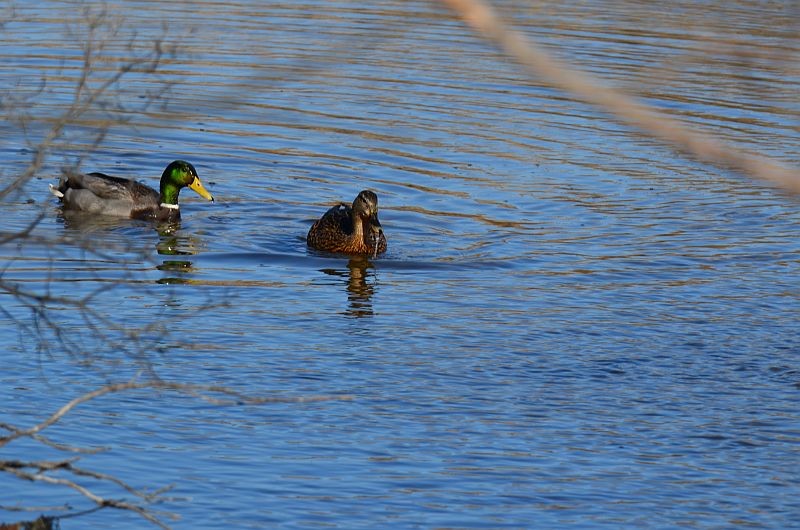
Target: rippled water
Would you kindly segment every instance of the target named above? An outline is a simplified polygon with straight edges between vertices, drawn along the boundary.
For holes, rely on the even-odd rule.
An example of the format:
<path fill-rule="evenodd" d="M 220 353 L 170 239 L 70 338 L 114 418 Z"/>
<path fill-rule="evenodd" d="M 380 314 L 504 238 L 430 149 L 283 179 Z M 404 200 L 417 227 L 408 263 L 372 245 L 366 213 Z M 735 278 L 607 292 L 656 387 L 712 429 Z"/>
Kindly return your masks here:
<path fill-rule="evenodd" d="M 115 474 L 138 488 L 176 487 L 157 508 L 180 514 L 175 528 L 550 528 L 800 528 L 799 238 L 800 201 L 760 184 L 691 160 L 520 72 L 436 5 L 420 2 L 185 3 L 109 2 L 105 22 L 90 34 L 83 9 L 100 14 L 101 6 L 52 0 L 7 11 L 0 39 L 0 86 L 6 120 L 0 123 L 4 184 L 25 169 L 37 144 L 74 98 L 87 37 L 105 43 L 89 86 L 96 87 L 132 54 L 147 54 L 149 41 L 162 38 L 164 55 L 156 73 L 130 72 L 58 138 L 37 178 L 2 203 L 3 232 L 20 230 L 44 213 L 29 239 L 3 243 L 0 336 L 6 352 L 0 377 L 0 420 L 28 427 L 81 393 L 144 371 L 171 381 L 229 386 L 251 395 L 347 397 L 325 402 L 216 407 L 192 398 L 152 392 L 118 394 L 81 406 L 48 433 L 57 442 L 110 449 L 81 459 L 81 466 Z M 799 16 L 794 3 L 741 3 L 647 2 L 499 4 L 506 17 L 563 58 L 714 136 L 790 163 L 800 164 Z M 45 189 L 64 164 L 155 182 L 164 166 L 175 157 L 190 160 L 217 200 L 212 205 L 184 192 L 181 227 L 160 230 L 138 221 L 66 219 Z M 365 187 L 377 192 L 390 250 L 376 259 L 358 260 L 309 251 L 303 239 L 312 221 L 336 201 L 350 201 Z M 0 475 L 0 505 L 91 507 L 75 493 Z M 76 299 L 92 293 L 93 323 L 114 319 L 104 342 L 75 308 L 57 304 L 40 314 L 6 289 L 10 286 Z M 142 528 L 146 522 L 127 512 L 104 510 L 60 523 L 63 528 Z M 61 458 L 25 441 L 4 447 L 0 458 Z M 123 497 L 116 487 L 86 481 L 102 495 Z M 1 521 L 28 517 L 5 510 Z M 109 21 L 123 20 L 110 39 Z M 95 147 L 96 132 L 113 123 Z"/>

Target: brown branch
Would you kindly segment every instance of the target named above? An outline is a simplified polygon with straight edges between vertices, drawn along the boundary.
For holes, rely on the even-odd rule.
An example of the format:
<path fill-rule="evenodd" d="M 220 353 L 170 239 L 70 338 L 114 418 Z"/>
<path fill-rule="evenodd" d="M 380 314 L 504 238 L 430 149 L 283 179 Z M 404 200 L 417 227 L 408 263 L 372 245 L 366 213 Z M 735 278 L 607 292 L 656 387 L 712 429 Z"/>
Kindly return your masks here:
<path fill-rule="evenodd" d="M 28 429 L 16 429 L 10 434 L 0 438 L 0 448 L 16 439 L 32 436 L 56 423 L 78 405 L 105 395 L 129 390 L 150 389 L 160 389 L 181 392 L 204 400 L 212 404 L 221 406 L 242 405 L 253 405 L 271 403 L 300 403 L 326 401 L 335 399 L 342 400 L 350 399 L 349 396 L 317 396 L 290 398 L 276 397 L 256 397 L 248 396 L 226 387 L 187 384 L 162 381 L 151 381 L 141 382 L 131 381 L 124 383 L 111 384 L 81 395 L 64 405 L 42 422 Z M 221 394 L 234 399 L 218 399 L 207 394 Z"/>
<path fill-rule="evenodd" d="M 160 41 L 155 41 L 150 51 L 143 56 L 137 57 L 118 67 L 114 74 L 94 88 L 89 87 L 90 76 L 94 69 L 95 56 L 104 49 L 106 42 L 95 37 L 96 30 L 106 19 L 107 15 L 103 12 L 93 17 L 87 11 L 88 21 L 88 36 L 84 47 L 83 64 L 79 80 L 75 88 L 70 106 L 54 121 L 45 137 L 33 148 L 33 158 L 27 168 L 0 191 L 0 201 L 30 180 L 43 165 L 48 152 L 69 125 L 77 121 L 79 117 L 87 112 L 115 85 L 127 74 L 131 72 L 153 73 L 160 65 L 164 51 Z M 103 129 L 93 144 L 98 145 L 108 130 Z M 118 30 L 118 26 L 112 28 L 112 34 Z"/>
<path fill-rule="evenodd" d="M 197 397 L 216 405 L 249 405 L 271 403 L 291 403 L 312 402 L 336 399 L 350 399 L 350 396 L 315 396 L 295 398 L 267 397 L 252 397 L 226 387 L 187 384 L 155 380 L 139 382 L 134 380 L 126 383 L 111 384 L 77 397 L 60 408 L 43 421 L 27 429 L 21 429 L 6 423 L 0 423 L 0 428 L 10 432 L 5 436 L 0 438 L 0 447 L 20 438 L 27 437 L 43 442 L 40 432 L 55 424 L 68 413 L 81 404 L 108 394 L 129 390 L 156 389 L 178 392 Z M 56 471 L 107 482 L 111 482 L 146 503 L 152 503 L 163 499 L 162 494 L 173 487 L 170 486 L 149 492 L 134 488 L 122 480 L 114 476 L 82 468 L 74 465 L 81 457 L 75 457 L 64 460 L 54 461 L 41 460 L 37 461 L 0 460 L 0 472 L 8 473 L 22 479 L 72 488 L 100 508 L 107 507 L 128 510 L 138 514 L 145 519 L 162 528 L 169 528 L 159 517 L 167 516 L 177 518 L 173 513 L 157 513 L 143 505 L 122 500 L 108 499 L 95 494 L 88 488 L 68 478 L 56 478 L 46 473 Z M 49 446 L 65 451 L 72 451 L 76 449 L 47 441 Z M 213 397 L 215 393 L 226 398 Z"/>
<path fill-rule="evenodd" d="M 677 120 L 646 105 L 634 98 L 605 86 L 596 79 L 565 64 L 554 58 L 535 42 L 504 24 L 491 6 L 483 0 L 442 0 L 470 26 L 522 65 L 532 74 L 542 77 L 552 85 L 570 92 L 581 99 L 613 114 L 618 118 L 663 141 L 701 160 L 720 166 L 736 170 L 753 178 L 768 181 L 792 193 L 800 193 L 800 169 L 787 166 L 759 154 L 726 144 L 698 131 L 692 130 Z"/>
<path fill-rule="evenodd" d="M 10 242 L 21 239 L 26 239 L 30 236 L 32 232 L 46 216 L 46 213 L 43 209 L 28 225 L 21 230 L 14 232 L 0 232 L 0 246 L 4 245 Z"/>
<path fill-rule="evenodd" d="M 36 481 L 54 485 L 66 486 L 77 491 L 82 495 L 96 504 L 100 507 L 107 507 L 128 510 L 138 514 L 145 519 L 158 526 L 164 529 L 169 529 L 169 526 L 164 523 L 149 510 L 143 506 L 123 501 L 112 499 L 106 499 L 95 494 L 88 489 L 68 479 L 57 478 L 39 473 L 30 473 L 16 469 L 1 466 L 5 462 L 0 461 L 0 469 L 25 480 Z"/>
<path fill-rule="evenodd" d="M 86 454 L 94 454 L 105 451 L 107 448 L 99 447 L 88 449 L 55 442 L 39 434 L 34 434 L 29 436 L 38 442 L 57 450 L 65 452 L 72 452 Z M 0 429 L 4 429 L 13 433 L 21 431 L 18 428 L 10 424 L 4 422 L 0 422 Z"/>
<path fill-rule="evenodd" d="M 124 354 L 136 360 L 153 375 L 146 353 L 154 348 L 166 333 L 163 323 L 157 319 L 149 324 L 139 328 L 130 328 L 91 306 L 95 297 L 118 286 L 116 282 L 103 284 L 78 298 L 50 293 L 49 290 L 43 293 L 27 289 L 17 283 L 4 280 L 0 271 L 0 292 L 4 292 L 15 297 L 20 304 L 30 310 L 32 318 L 18 318 L 0 307 L 0 313 L 8 317 L 24 332 L 23 336 L 38 337 L 37 348 L 39 353 L 49 352 L 53 341 L 49 341 L 45 335 L 48 331 L 67 354 L 81 358 L 85 357 L 83 335 L 89 334 L 107 344 L 108 350 Z M 65 328 L 63 324 L 52 318 L 50 309 L 55 306 L 73 308 L 82 320 L 82 325 Z"/>
<path fill-rule="evenodd" d="M 0 510 L 12 512 L 42 512 L 65 511 L 71 509 L 67 503 L 62 505 L 46 506 L 31 506 L 9 505 L 0 505 Z M 0 530 L 2 530 L 2 526 L 0 526 Z"/>

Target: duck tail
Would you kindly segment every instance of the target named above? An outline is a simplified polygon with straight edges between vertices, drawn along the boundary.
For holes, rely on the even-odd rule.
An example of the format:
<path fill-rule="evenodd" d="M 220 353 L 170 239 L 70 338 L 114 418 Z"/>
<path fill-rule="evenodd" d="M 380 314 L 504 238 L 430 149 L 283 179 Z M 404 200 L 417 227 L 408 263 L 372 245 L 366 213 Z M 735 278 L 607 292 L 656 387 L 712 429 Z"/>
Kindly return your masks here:
<path fill-rule="evenodd" d="M 48 184 L 50 192 L 56 197 L 60 199 L 63 199 L 64 195 L 59 189 L 51 184 Z"/>

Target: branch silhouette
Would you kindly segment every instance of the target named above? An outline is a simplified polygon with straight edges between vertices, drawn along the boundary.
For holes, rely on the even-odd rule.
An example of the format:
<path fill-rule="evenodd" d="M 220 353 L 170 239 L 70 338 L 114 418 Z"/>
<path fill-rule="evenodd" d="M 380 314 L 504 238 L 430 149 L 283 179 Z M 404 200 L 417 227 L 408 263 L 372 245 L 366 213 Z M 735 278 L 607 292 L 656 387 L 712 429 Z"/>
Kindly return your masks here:
<path fill-rule="evenodd" d="M 164 25 L 161 35 L 141 44 L 135 32 L 129 37 L 124 21 L 102 8 L 85 7 L 79 22 L 68 28 L 68 35 L 81 45 L 78 72 L 65 108 L 52 118 L 45 118 L 47 124 L 39 138 L 28 137 L 31 158 L 24 170 L 5 181 L 0 189 L 0 201 L 6 200 L 39 173 L 53 150 L 70 150 L 71 127 L 78 126 L 81 144 L 88 137 L 88 147 L 82 146 L 74 166 L 102 142 L 112 126 L 125 123 L 160 99 L 173 83 L 161 80 L 156 84 L 161 89 L 150 92 L 132 108 L 121 102 L 119 94 L 122 81 L 130 74 L 156 75 L 165 59 L 177 54 L 178 44 L 166 44 L 169 29 Z M 147 352 L 153 349 L 157 337 L 163 338 L 166 330 L 157 318 L 137 329 L 116 321 L 109 315 L 93 308 L 93 300 L 126 281 L 120 278 L 76 295 L 55 293 L 51 286 L 58 285 L 58 270 L 51 266 L 42 288 L 9 278 L 5 273 L 16 258 L 12 258 L 0 270 L 0 291 L 14 298 L 20 309 L 28 309 L 27 313 L 0 307 L 0 314 L 18 326 L 21 338 L 34 341 L 37 354 L 50 353 L 58 346 L 66 354 L 84 361 L 92 360 L 86 348 L 85 335 L 92 334 L 107 345 L 107 350 L 130 357 L 147 366 Z M 53 263 L 66 242 L 72 252 L 76 247 L 92 260 L 138 266 L 144 261 L 152 261 L 150 249 L 135 248 L 131 243 L 120 243 L 114 248 L 98 248 L 89 237 L 42 234 L 35 230 L 51 210 L 42 207 L 21 230 L 0 231 L 0 247 L 13 244 L 45 249 Z M 10 90 L 0 94 L 0 106 L 9 120 L 16 121 L 27 136 L 35 119 L 28 111 L 35 102 Z M 66 328 L 58 309 L 72 309 L 79 320 L 78 325 Z M 14 11 L 10 10 L 5 20 L 14 20 Z M 49 80 L 42 77 L 40 93 Z"/>
<path fill-rule="evenodd" d="M 552 85 L 567 91 L 587 102 L 607 111 L 621 120 L 697 159 L 719 166 L 735 170 L 747 176 L 769 182 L 795 194 L 800 193 L 800 168 L 786 166 L 774 160 L 750 151 L 729 145 L 703 133 L 691 129 L 677 120 L 644 104 L 636 99 L 621 92 L 604 86 L 600 81 L 554 58 L 535 42 L 504 23 L 489 3 L 482 0 L 440 0 L 448 6 L 469 26 L 520 64 L 531 74 L 539 76 Z"/>
<path fill-rule="evenodd" d="M 90 470 L 77 466 L 80 455 L 61 460 L 0 460 L 0 473 L 7 473 L 21 479 L 70 488 L 76 491 L 100 508 L 113 508 L 131 511 L 162 528 L 169 528 L 163 518 L 178 519 L 176 514 L 153 511 L 148 505 L 166 500 L 162 495 L 174 487 L 169 486 L 150 492 L 136 488 L 112 475 Z M 19 439 L 28 438 L 60 451 L 89 453 L 105 450 L 101 448 L 84 449 L 52 442 L 43 438 L 40 433 L 59 422 L 62 418 L 80 405 L 113 393 L 147 389 L 174 392 L 200 399 L 217 406 L 261 405 L 275 403 L 305 403 L 336 400 L 350 400 L 351 396 L 310 396 L 289 398 L 272 396 L 250 396 L 224 386 L 199 385 L 157 380 L 143 381 L 132 380 L 124 383 L 110 384 L 78 396 L 65 404 L 42 421 L 25 429 L 6 423 L 0 423 L 0 428 L 9 433 L 0 437 L 0 449 Z M 54 471 L 74 477 L 87 477 L 95 480 L 114 484 L 137 500 L 110 499 L 96 494 L 89 488 L 72 479 L 53 476 Z"/>
<path fill-rule="evenodd" d="M 85 114 L 97 105 L 101 98 L 117 85 L 124 76 L 132 72 L 153 73 L 158 69 L 166 52 L 162 39 L 157 39 L 152 43 L 149 51 L 138 56 L 132 53 L 132 57 L 117 68 L 110 76 L 93 87 L 91 82 L 93 74 L 96 70 L 95 64 L 108 41 L 116 37 L 121 26 L 118 22 L 114 22 L 105 11 L 94 13 L 87 8 L 85 12 L 87 26 L 80 77 L 75 87 L 69 107 L 53 121 L 49 130 L 39 142 L 32 147 L 32 160 L 24 171 L 0 190 L 0 201 L 27 183 L 41 169 L 50 150 L 68 126 L 74 124 Z M 93 148 L 101 143 L 107 132 L 107 127 L 103 127 L 98 130 L 93 142 Z M 101 33 L 103 28 L 108 28 L 110 34 L 105 36 Z M 125 120 L 118 115 L 113 121 Z M 133 53 L 132 43 L 130 48 Z"/>

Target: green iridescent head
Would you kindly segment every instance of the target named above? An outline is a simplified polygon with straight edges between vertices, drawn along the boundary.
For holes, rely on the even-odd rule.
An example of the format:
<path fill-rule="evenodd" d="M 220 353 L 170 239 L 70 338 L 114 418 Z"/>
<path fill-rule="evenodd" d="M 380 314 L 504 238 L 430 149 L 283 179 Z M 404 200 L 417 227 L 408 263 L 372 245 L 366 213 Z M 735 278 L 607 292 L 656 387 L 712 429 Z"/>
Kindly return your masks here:
<path fill-rule="evenodd" d="M 167 204 L 177 204 L 179 192 L 183 188 L 188 186 L 199 195 L 207 200 L 214 201 L 213 197 L 202 184 L 193 165 L 188 162 L 181 160 L 175 160 L 166 167 L 161 177 L 160 188 L 161 202 Z"/>

